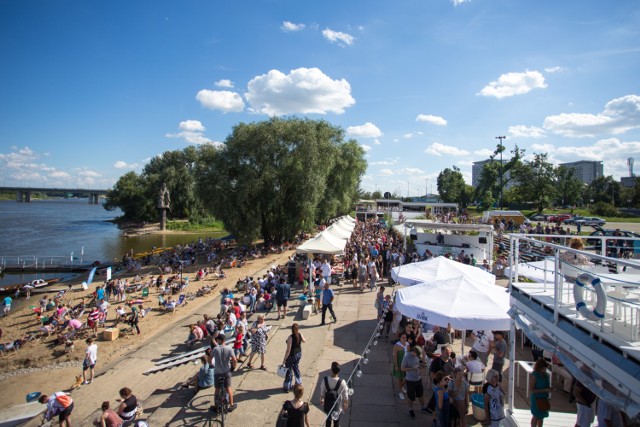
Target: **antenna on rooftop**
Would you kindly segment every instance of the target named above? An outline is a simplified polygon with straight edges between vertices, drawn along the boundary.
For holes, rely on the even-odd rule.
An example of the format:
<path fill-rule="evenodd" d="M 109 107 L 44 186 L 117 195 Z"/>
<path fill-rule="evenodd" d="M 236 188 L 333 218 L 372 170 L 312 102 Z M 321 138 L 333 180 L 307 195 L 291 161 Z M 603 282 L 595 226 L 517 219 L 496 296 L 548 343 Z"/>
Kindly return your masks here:
<path fill-rule="evenodd" d="M 633 157 L 629 157 L 627 160 L 627 162 L 629 173 L 629 177 L 633 177 L 635 176 L 633 171 L 634 163 L 634 159 Z"/>

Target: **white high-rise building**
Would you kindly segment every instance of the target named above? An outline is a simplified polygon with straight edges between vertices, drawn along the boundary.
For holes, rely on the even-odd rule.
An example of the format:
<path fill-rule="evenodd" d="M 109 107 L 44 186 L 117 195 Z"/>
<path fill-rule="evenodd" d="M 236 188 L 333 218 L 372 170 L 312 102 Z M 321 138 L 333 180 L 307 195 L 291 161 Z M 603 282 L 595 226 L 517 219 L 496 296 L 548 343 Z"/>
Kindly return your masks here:
<path fill-rule="evenodd" d="M 603 177 L 603 161 L 575 161 L 577 162 L 562 163 L 559 165 L 574 170 L 574 176 L 582 181 L 588 185 L 594 180 L 599 177 Z"/>

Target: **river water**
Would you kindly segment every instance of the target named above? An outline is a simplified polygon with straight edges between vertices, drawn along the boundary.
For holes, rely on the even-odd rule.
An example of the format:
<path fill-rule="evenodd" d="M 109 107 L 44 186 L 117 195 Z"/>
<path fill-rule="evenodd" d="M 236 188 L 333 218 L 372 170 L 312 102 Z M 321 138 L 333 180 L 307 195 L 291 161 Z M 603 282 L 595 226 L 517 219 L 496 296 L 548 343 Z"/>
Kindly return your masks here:
<path fill-rule="evenodd" d="M 40 259 L 54 257 L 66 257 L 70 261 L 72 251 L 74 259 L 85 264 L 95 261 L 110 261 L 118 259 L 132 249 L 136 252 L 145 252 L 154 247 L 166 247 L 190 242 L 205 237 L 222 237 L 208 233 L 191 233 L 166 235 L 154 234 L 125 238 L 115 224 L 107 222 L 122 214 L 119 210 L 110 212 L 104 209 L 101 204 L 89 204 L 87 199 L 52 199 L 50 200 L 34 200 L 30 203 L 21 203 L 14 201 L 0 201 L 0 262 L 5 258 L 36 256 Z M 5 274 L 0 277 L 0 286 L 18 283 L 25 283 L 37 278 L 60 277 L 60 273 L 40 274 Z"/>

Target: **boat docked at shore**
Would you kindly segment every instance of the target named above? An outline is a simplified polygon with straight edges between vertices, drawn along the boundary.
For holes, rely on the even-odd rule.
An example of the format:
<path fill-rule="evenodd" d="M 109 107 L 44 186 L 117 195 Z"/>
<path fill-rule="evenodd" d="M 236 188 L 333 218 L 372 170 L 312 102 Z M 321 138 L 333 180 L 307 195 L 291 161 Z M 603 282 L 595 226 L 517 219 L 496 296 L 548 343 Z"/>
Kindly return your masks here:
<path fill-rule="evenodd" d="M 25 294 L 29 291 L 33 292 L 47 287 L 59 283 L 63 278 L 53 278 L 51 279 L 36 279 L 26 284 L 19 284 L 11 285 L 4 287 L 0 287 L 0 294 L 6 295 L 15 293 L 17 291 Z"/>

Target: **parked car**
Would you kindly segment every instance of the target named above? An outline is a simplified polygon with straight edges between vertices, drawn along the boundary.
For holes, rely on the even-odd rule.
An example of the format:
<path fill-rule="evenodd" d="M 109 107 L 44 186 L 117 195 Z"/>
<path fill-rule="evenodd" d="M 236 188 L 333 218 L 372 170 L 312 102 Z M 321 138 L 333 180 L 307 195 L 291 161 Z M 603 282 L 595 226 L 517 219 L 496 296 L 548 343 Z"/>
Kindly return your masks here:
<path fill-rule="evenodd" d="M 575 221 L 574 220 L 574 224 L 578 224 L 579 223 L 583 226 L 602 226 L 607 222 L 604 219 L 596 217 L 584 217 L 586 218 L 579 219 Z"/>
<path fill-rule="evenodd" d="M 586 217 L 576 215 L 574 217 L 563 220 L 562 223 L 568 225 L 573 224 L 578 220 L 585 219 Z"/>
<path fill-rule="evenodd" d="M 548 215 L 547 214 L 539 213 L 534 213 L 536 214 L 532 214 L 529 218 L 533 221 L 546 221 L 548 217 Z"/>
<path fill-rule="evenodd" d="M 547 217 L 547 221 L 552 222 L 562 222 L 568 219 L 574 218 L 572 214 L 565 213 L 561 213 L 563 214 L 557 214 L 551 215 Z"/>
<path fill-rule="evenodd" d="M 612 236 L 611 240 L 607 239 L 607 247 L 611 247 L 612 245 L 620 247 L 625 246 L 634 251 L 640 251 L 640 234 L 635 232 L 625 230 L 613 229 L 603 229 L 600 227 L 593 227 L 596 229 L 589 236 Z M 593 239 L 587 239 L 587 245 L 594 245 L 598 251 L 601 246 L 601 239 Z M 615 239 L 617 236 L 630 237 L 638 238 L 633 240 L 632 240 L 621 243 L 616 242 Z M 615 237 L 613 234 L 617 233 Z"/>

